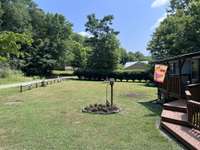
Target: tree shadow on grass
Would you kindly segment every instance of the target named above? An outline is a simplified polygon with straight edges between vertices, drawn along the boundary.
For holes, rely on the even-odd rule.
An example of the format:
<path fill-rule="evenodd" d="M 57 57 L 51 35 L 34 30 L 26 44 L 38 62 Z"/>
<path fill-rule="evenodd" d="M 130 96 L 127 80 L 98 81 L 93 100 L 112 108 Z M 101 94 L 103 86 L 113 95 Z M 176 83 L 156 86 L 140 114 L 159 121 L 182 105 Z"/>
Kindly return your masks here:
<path fill-rule="evenodd" d="M 162 111 L 162 105 L 157 102 L 157 100 L 150 100 L 152 101 L 141 102 L 137 102 L 140 104 L 152 112 L 153 113 L 151 113 L 147 115 L 144 116 L 147 116 L 151 117 L 156 116 L 160 116 Z"/>

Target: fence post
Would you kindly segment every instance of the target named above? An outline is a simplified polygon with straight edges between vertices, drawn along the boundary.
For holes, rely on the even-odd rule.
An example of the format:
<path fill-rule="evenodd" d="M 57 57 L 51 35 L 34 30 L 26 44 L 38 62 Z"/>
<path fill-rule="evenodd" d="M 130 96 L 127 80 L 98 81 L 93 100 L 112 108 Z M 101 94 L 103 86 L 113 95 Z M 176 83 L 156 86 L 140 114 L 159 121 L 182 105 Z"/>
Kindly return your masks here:
<path fill-rule="evenodd" d="M 20 85 L 20 92 L 23 92 L 23 87 L 24 86 Z"/>
<path fill-rule="evenodd" d="M 41 86 L 44 87 L 45 87 L 45 81 L 44 79 L 41 83 Z"/>
<path fill-rule="evenodd" d="M 31 90 L 32 88 L 32 84 L 28 85 L 28 90 Z"/>

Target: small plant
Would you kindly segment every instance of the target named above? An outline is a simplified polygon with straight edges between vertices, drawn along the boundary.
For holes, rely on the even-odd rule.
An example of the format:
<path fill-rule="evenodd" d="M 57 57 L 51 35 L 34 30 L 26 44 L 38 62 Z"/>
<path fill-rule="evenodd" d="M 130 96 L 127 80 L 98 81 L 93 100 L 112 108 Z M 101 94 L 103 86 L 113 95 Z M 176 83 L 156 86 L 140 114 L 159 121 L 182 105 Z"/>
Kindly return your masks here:
<path fill-rule="evenodd" d="M 114 79 L 110 79 L 110 80 L 111 81 L 107 82 L 106 91 L 106 103 L 104 104 L 98 104 L 90 105 L 86 107 L 81 111 L 83 112 L 91 113 L 102 114 L 110 114 L 117 113 L 121 110 L 118 107 L 113 104 L 113 93 Z M 107 98 L 108 84 L 110 84 L 111 88 L 111 98 L 110 103 Z"/>

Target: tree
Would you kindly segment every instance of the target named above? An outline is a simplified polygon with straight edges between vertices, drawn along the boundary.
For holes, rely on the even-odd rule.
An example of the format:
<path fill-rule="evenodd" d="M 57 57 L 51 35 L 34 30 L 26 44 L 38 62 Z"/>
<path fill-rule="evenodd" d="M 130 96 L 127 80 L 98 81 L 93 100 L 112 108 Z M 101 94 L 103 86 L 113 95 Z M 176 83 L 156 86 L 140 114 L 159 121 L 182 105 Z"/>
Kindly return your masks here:
<path fill-rule="evenodd" d="M 171 0 L 170 2 L 170 6 L 168 10 L 169 13 L 176 13 L 177 10 L 186 10 L 189 5 L 189 2 L 192 0 Z"/>
<path fill-rule="evenodd" d="M 52 70 L 56 67 L 59 62 L 65 58 L 66 46 L 65 42 L 70 36 L 72 32 L 71 26 L 72 26 L 65 18 L 64 16 L 57 14 L 45 14 L 39 9 L 33 5 L 31 8 L 29 8 L 32 13 L 32 22 L 35 27 L 33 31 L 34 37 L 33 36 L 34 40 L 33 46 L 28 48 L 29 53 L 26 57 L 25 62 L 26 60 L 26 64 L 23 68 L 23 71 L 28 75 L 43 75 L 47 76 L 50 75 Z"/>
<path fill-rule="evenodd" d="M 2 12 L 0 13 L 1 15 L 1 25 L 0 30 L 3 31 L 11 31 L 19 33 L 27 32 L 31 31 L 31 27 L 32 29 L 30 22 L 31 20 L 27 7 L 30 1 L 22 0 L 1 0 L 1 6 Z"/>
<path fill-rule="evenodd" d="M 117 68 L 117 66 L 119 62 L 119 56 L 118 52 L 119 46 L 119 42 L 116 36 L 119 32 L 117 32 L 111 27 L 114 17 L 110 15 L 106 16 L 102 19 L 97 19 L 95 15 L 93 14 L 88 16 L 88 20 L 85 26 L 86 26 L 86 31 L 90 33 L 93 36 L 87 40 L 92 49 L 91 55 L 89 58 L 88 63 L 88 67 L 89 69 L 98 70 L 106 70 L 111 71 Z"/>
<path fill-rule="evenodd" d="M 12 32 L 8 32 L 4 31 L 6 32 L 0 32 L 0 62 L 9 60 L 11 56 L 15 56 L 19 57 L 19 56 L 24 54 L 19 51 L 21 49 L 22 45 L 28 45 L 30 46 L 32 42 L 32 38 L 31 38 L 30 34 L 21 34 Z"/>
<path fill-rule="evenodd" d="M 75 42 L 74 41 L 72 52 L 73 60 L 71 62 L 72 67 L 81 69 L 85 69 L 87 64 L 87 56 L 89 49 L 90 48 L 84 47 L 79 43 Z"/>
<path fill-rule="evenodd" d="M 144 56 L 144 54 L 138 51 L 134 52 L 128 52 L 128 61 L 144 61 L 148 59 L 146 58 L 148 57 Z"/>
<path fill-rule="evenodd" d="M 119 52 L 118 52 L 120 55 L 120 64 L 124 65 L 124 63 L 125 65 L 128 60 L 128 55 L 126 49 L 122 48 L 119 48 Z"/>
<path fill-rule="evenodd" d="M 66 56 L 67 47 L 65 43 L 70 38 L 72 31 L 72 26 L 70 22 L 68 22 L 64 16 L 57 14 L 46 13 L 41 9 L 31 0 L 0 0 L 0 31 L 10 31 L 16 34 L 31 33 L 33 41 L 32 45 L 22 44 L 18 51 L 24 54 L 24 57 L 17 57 L 13 54 L 10 55 L 9 60 L 10 65 L 18 65 L 17 69 L 21 69 L 28 75 L 49 75 L 54 68 L 56 66 L 67 57 Z"/>
<path fill-rule="evenodd" d="M 200 11 L 199 13 L 200 1 L 198 0 L 172 0 L 171 3 L 170 12 L 169 12 L 167 17 L 160 25 L 156 30 L 153 35 L 151 40 L 148 45 L 148 48 L 152 54 L 154 59 L 160 59 L 164 58 L 178 55 L 192 52 L 199 51 L 200 47 L 200 40 L 199 42 L 200 36 L 199 32 L 200 24 Z"/>

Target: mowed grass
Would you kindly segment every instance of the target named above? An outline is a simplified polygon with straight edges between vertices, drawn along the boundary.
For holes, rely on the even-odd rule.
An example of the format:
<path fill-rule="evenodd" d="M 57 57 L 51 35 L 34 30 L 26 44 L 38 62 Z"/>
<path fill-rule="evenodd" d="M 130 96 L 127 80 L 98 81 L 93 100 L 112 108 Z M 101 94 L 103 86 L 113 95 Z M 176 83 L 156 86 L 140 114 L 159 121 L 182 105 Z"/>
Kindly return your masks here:
<path fill-rule="evenodd" d="M 114 101 L 122 110 L 119 114 L 111 115 L 97 115 L 82 113 L 81 110 L 86 105 L 105 102 L 105 84 L 101 82 L 73 81 L 65 81 L 65 82 L 53 85 L 43 88 L 34 89 L 23 93 L 18 93 L 16 89 L 4 90 L 0 91 L 0 149 L 17 150 L 27 149 L 28 150 L 48 150 L 52 149 L 59 150 L 120 150 L 124 149 L 137 150 L 167 150 L 180 149 L 177 144 L 164 137 L 156 126 L 156 123 L 159 118 L 161 109 L 160 106 L 150 102 L 156 98 L 156 88 L 147 87 L 142 83 L 116 83 L 114 87 L 115 98 Z"/>

